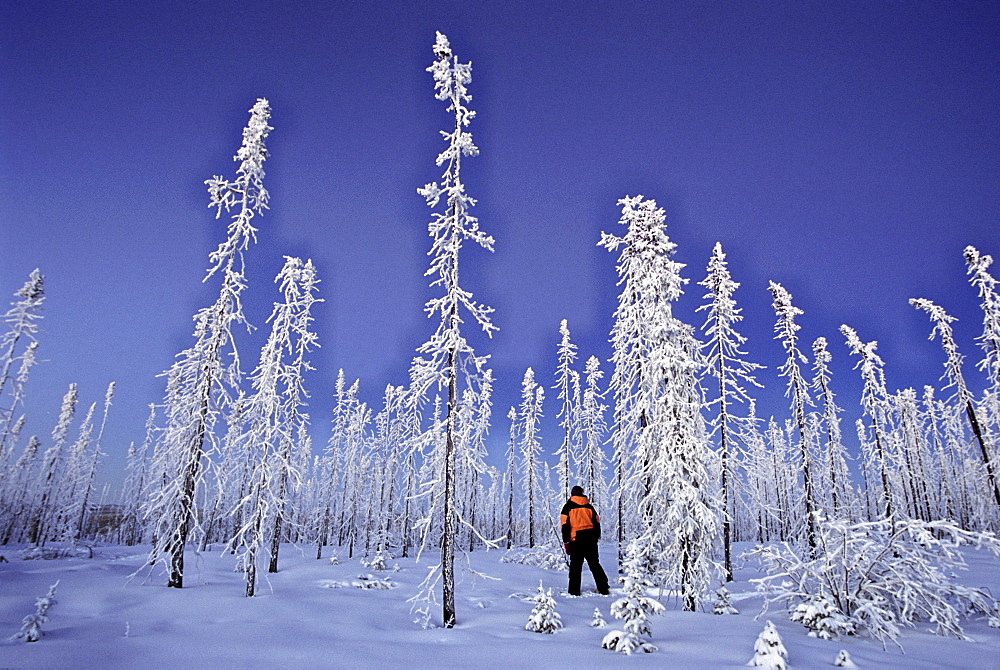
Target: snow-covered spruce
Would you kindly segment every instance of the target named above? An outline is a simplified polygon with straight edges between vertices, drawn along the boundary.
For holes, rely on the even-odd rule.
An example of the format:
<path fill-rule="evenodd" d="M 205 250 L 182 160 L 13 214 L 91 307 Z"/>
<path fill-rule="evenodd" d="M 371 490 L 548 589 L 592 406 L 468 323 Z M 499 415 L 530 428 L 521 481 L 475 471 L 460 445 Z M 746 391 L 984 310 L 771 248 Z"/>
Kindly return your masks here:
<path fill-rule="evenodd" d="M 152 491 L 143 512 L 151 525 L 150 531 L 155 540 L 149 555 L 150 565 L 162 564 L 167 573 L 167 587 L 183 587 L 184 553 L 190 531 L 200 527 L 196 491 L 205 485 L 204 463 L 206 454 L 218 438 L 215 432 L 216 421 L 230 407 L 241 378 L 239 355 L 234 345 L 232 327 L 247 323 L 242 310 L 241 295 L 247 283 L 242 253 L 257 239 L 253 219 L 267 209 L 268 193 L 263 184 L 263 165 L 268 155 L 265 142 L 269 132 L 270 107 L 267 99 L 259 99 L 250 111 L 251 117 L 243 132 L 243 142 L 235 157 L 240 163 L 235 181 L 231 182 L 217 175 L 207 181 L 211 207 L 216 208 L 216 217 L 235 210 L 227 229 L 228 236 L 209 257 L 210 265 L 205 280 L 218 273 L 223 278 L 218 297 L 212 306 L 199 310 L 195 315 L 195 343 L 177 356 L 177 360 L 166 373 L 165 427 L 154 450 L 153 470 L 163 486 Z"/>
<path fill-rule="evenodd" d="M 853 661 L 846 650 L 840 650 L 833 664 L 835 667 L 856 668 L 858 667 Z"/>
<path fill-rule="evenodd" d="M 764 668 L 768 670 L 785 670 L 787 666 L 786 661 L 788 654 L 776 629 L 771 621 L 767 621 L 765 627 L 756 640 L 754 646 L 754 655 L 747 664 L 748 666 Z"/>
<path fill-rule="evenodd" d="M 837 608 L 829 597 L 825 595 L 819 595 L 798 603 L 790 615 L 790 620 L 801 624 L 809 630 L 808 636 L 828 640 L 838 639 L 843 635 L 852 635 L 855 631 L 855 624 L 841 612 Z"/>
<path fill-rule="evenodd" d="M 732 615 L 739 614 L 738 609 L 733 606 L 730 599 L 730 595 L 729 590 L 722 586 L 716 590 L 717 599 L 713 607 L 713 614 L 718 615 Z"/>
<path fill-rule="evenodd" d="M 29 370 L 37 360 L 35 356 L 37 342 L 35 338 L 38 328 L 37 322 L 41 317 L 41 306 L 44 299 L 44 277 L 37 268 L 30 273 L 28 281 L 13 295 L 19 300 L 14 301 L 11 307 L 0 319 L 9 326 L 0 340 L 0 398 L 4 399 L 0 404 L 0 467 L 4 464 L 3 458 L 15 444 L 17 431 L 13 429 L 17 408 L 23 405 L 23 396 Z M 12 375 L 12 366 L 19 360 L 18 371 Z M 11 382 L 9 392 L 7 382 Z M 18 344 L 26 345 L 23 349 Z"/>
<path fill-rule="evenodd" d="M 51 585 L 46 595 L 36 599 L 36 611 L 24 617 L 21 630 L 15 635 L 15 639 L 25 639 L 26 642 L 33 642 L 38 641 L 43 634 L 41 630 L 41 625 L 49 621 L 47 613 L 50 608 L 57 603 L 55 596 L 59 581 Z"/>
<path fill-rule="evenodd" d="M 607 624 L 599 608 L 595 608 L 594 611 L 592 620 L 590 624 L 591 627 L 601 629 L 606 628 Z"/>
<path fill-rule="evenodd" d="M 708 310 L 708 315 L 702 328 L 708 339 L 707 367 L 714 380 L 718 396 L 708 404 L 718 406 L 711 420 L 713 428 L 718 432 L 723 508 L 722 534 L 723 538 L 723 565 L 727 582 L 733 579 L 731 548 L 737 496 L 735 488 L 738 484 L 736 461 L 739 427 L 745 420 L 733 415 L 735 404 L 752 402 L 746 386 L 761 387 L 753 373 L 764 366 L 744 360 L 746 353 L 741 349 L 747 340 L 734 327 L 743 317 L 732 296 L 740 284 L 732 280 L 721 244 L 716 242 L 707 270 L 708 276 L 700 284 L 709 289 L 704 298 L 710 300 L 696 311 Z"/>
<path fill-rule="evenodd" d="M 563 627 L 560 615 L 555 610 L 556 604 L 550 588 L 547 592 L 540 581 L 537 593 L 533 599 L 534 607 L 525 626 L 526 630 L 538 633 L 552 634 Z"/>
<path fill-rule="evenodd" d="M 702 411 L 703 395 L 697 378 L 705 365 L 692 327 L 675 318 L 672 305 L 682 294 L 685 280 L 680 273 L 684 265 L 672 259 L 677 246 L 665 235 L 665 213 L 654 201 L 638 196 L 621 199 L 621 224 L 628 228 L 624 238 L 603 232 L 600 244 L 610 251 L 622 249 L 617 266 L 622 290 L 612 332 L 615 370 L 611 383 L 615 398 L 615 451 L 619 550 L 626 535 L 640 538 L 647 558 L 639 563 L 650 583 L 679 589 L 683 609 L 693 612 L 706 593 L 719 567 L 713 557 L 720 534 L 721 507 L 716 494 L 716 478 L 708 472 L 713 457 Z"/>
<path fill-rule="evenodd" d="M 424 276 L 432 277 L 430 286 L 441 290 L 442 294 L 426 302 L 425 310 L 429 316 L 440 318 L 435 332 L 418 350 L 419 355 L 411 369 L 411 391 L 417 407 L 438 391 L 446 390 L 445 413 L 442 421 L 434 421 L 425 433 L 434 451 L 433 459 L 439 468 L 431 496 L 431 507 L 422 523 L 427 529 L 433 526 L 440 529 L 441 564 L 440 569 L 442 620 L 444 626 L 451 629 L 456 623 L 454 585 L 454 554 L 459 516 L 457 490 L 459 475 L 456 464 L 476 459 L 465 452 L 472 446 L 459 435 L 459 408 L 470 390 L 475 397 L 482 397 L 487 378 L 486 357 L 476 355 L 473 348 L 461 333 L 462 313 L 469 314 L 489 337 L 497 328 L 490 319 L 492 308 L 474 301 L 472 293 L 459 286 L 459 255 L 464 242 L 469 241 L 492 252 L 494 239 L 480 228 L 478 219 L 470 212 L 476 201 L 466 193 L 461 177 L 461 157 L 479 155 L 467 128 L 476 113 L 465 105 L 472 100 L 467 88 L 472 78 L 472 63 L 461 63 L 454 53 L 446 36 L 438 31 L 433 49 L 436 60 L 427 70 L 433 74 L 436 99 L 448 103 L 448 111 L 454 114 L 454 130 L 441 132 L 449 146 L 437 156 L 437 166 L 446 166 L 440 183 L 432 182 L 417 190 L 432 209 L 444 201 L 444 211 L 434 213 L 427 229 L 432 241 L 430 266 Z M 428 587 L 438 579 L 429 575 Z M 422 595 L 417 601 L 429 603 Z"/>
<path fill-rule="evenodd" d="M 655 652 L 658 648 L 645 639 L 651 636 L 650 615 L 661 613 L 665 607 L 656 600 L 644 594 L 648 584 L 645 577 L 649 572 L 648 565 L 644 565 L 648 560 L 637 541 L 632 541 L 629 546 L 624 567 L 625 572 L 623 589 L 624 597 L 611 604 L 611 615 L 623 620 L 622 630 L 613 630 L 602 639 L 602 647 L 629 655 L 638 650 L 647 653 Z"/>
<path fill-rule="evenodd" d="M 888 519 L 852 524 L 844 520 L 826 520 L 817 514 L 818 550 L 813 558 L 787 544 L 761 547 L 747 554 L 761 559 L 767 574 L 762 578 L 751 580 L 765 596 L 765 606 L 780 600 L 792 609 L 802 602 L 825 596 L 854 625 L 885 644 L 886 640 L 898 640 L 902 626 L 911 626 L 922 620 L 935 622 L 939 634 L 966 639 L 960 620 L 969 612 L 988 616 L 996 611 L 997 603 L 986 591 L 956 583 L 954 573 L 966 569 L 963 547 L 986 549 L 1000 557 L 1000 540 L 993 533 L 962 530 L 953 522 Z"/>

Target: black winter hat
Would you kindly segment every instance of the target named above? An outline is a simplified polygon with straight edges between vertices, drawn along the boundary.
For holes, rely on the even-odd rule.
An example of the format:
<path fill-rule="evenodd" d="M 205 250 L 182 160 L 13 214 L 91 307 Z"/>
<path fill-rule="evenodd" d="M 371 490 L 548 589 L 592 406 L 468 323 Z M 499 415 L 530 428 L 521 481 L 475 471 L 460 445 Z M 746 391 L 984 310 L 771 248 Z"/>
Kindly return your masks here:
<path fill-rule="evenodd" d="M 572 488 L 571 493 L 572 496 L 582 496 L 584 491 L 582 487 L 578 485 Z"/>

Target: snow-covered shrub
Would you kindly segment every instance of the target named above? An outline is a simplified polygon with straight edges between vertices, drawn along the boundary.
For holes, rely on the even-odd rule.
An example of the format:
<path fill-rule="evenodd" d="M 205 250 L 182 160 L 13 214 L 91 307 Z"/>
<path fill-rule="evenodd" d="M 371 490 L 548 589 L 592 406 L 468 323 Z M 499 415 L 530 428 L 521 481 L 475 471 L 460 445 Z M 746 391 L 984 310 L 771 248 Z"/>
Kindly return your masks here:
<path fill-rule="evenodd" d="M 770 670 L 785 670 L 787 666 L 786 661 L 788 654 L 775 627 L 771 621 L 767 621 L 765 627 L 758 637 L 754 645 L 754 655 L 746 665 L 750 666 L 764 668 Z"/>
<path fill-rule="evenodd" d="M 837 639 L 842 635 L 852 635 L 855 631 L 855 624 L 838 610 L 828 596 L 821 595 L 800 602 L 790 614 L 790 619 L 794 622 L 800 623 L 810 631 L 809 636 L 827 640 Z"/>
<path fill-rule="evenodd" d="M 58 601 L 54 598 L 59 581 L 51 585 L 46 595 L 36 599 L 36 611 L 28 616 L 24 617 L 22 628 L 14 637 L 18 639 L 23 638 L 28 642 L 34 642 L 39 640 L 42 634 L 41 625 L 49 621 L 47 611 Z"/>
<path fill-rule="evenodd" d="M 21 560 L 51 560 L 65 558 L 93 558 L 93 551 L 91 547 L 82 544 L 75 546 L 66 546 L 62 547 L 54 546 L 49 546 L 33 547 L 23 550 L 20 554 Z"/>
<path fill-rule="evenodd" d="M 593 618 L 590 624 L 591 627 L 597 628 L 601 629 L 606 628 L 607 624 L 602 615 L 599 608 L 595 608 Z"/>
<path fill-rule="evenodd" d="M 534 598 L 535 605 L 525 626 L 526 630 L 538 633 L 552 634 L 563 627 L 560 616 L 555 610 L 556 604 L 550 589 L 546 592 L 540 581 L 537 593 Z"/>
<path fill-rule="evenodd" d="M 729 591 L 722 585 L 720 588 L 716 590 L 717 600 L 714 605 L 713 610 L 713 614 L 718 615 L 732 615 L 739 614 L 739 610 L 731 604 Z"/>
<path fill-rule="evenodd" d="M 332 565 L 340 565 L 340 560 L 338 556 L 334 555 L 329 558 L 329 564 Z"/>
<path fill-rule="evenodd" d="M 530 548 L 514 549 L 509 550 L 500 558 L 500 562 L 505 563 L 525 565 L 556 571 L 567 571 L 568 567 L 566 561 L 565 554 L 560 547 L 550 546 Z"/>
<path fill-rule="evenodd" d="M 765 597 L 765 607 L 776 601 L 782 601 L 792 608 L 803 602 L 823 596 L 853 624 L 884 643 L 888 639 L 895 641 L 900 634 L 900 627 L 924 620 L 937 623 L 937 633 L 966 639 L 959 620 L 968 613 L 976 612 L 986 615 L 993 613 L 998 603 L 984 591 L 954 583 L 954 573 L 967 568 L 962 552 L 963 547 L 986 548 L 1000 557 L 1000 540 L 992 533 L 967 531 L 948 521 L 930 521 L 889 519 L 851 524 L 844 520 L 826 520 L 817 514 L 817 549 L 812 553 L 783 544 L 757 548 L 747 555 L 760 558 L 768 575 L 752 580 Z"/>
<path fill-rule="evenodd" d="M 833 664 L 835 667 L 856 668 L 858 667 L 852 660 L 850 656 L 846 650 L 840 650 Z"/>
<path fill-rule="evenodd" d="M 648 653 L 656 651 L 657 647 L 642 638 L 651 635 L 649 619 L 650 615 L 662 612 L 664 608 L 662 604 L 645 594 L 646 580 L 644 576 L 644 555 L 634 540 L 629 546 L 624 567 L 625 574 L 623 587 L 624 597 L 614 602 L 611 607 L 611 614 L 619 619 L 624 619 L 623 630 L 613 630 L 602 639 L 602 647 L 628 655 L 638 650 Z"/>
<path fill-rule="evenodd" d="M 362 559 L 362 565 L 372 570 L 379 572 L 387 571 L 386 558 L 382 551 L 378 551 L 375 556 L 370 559 Z"/>

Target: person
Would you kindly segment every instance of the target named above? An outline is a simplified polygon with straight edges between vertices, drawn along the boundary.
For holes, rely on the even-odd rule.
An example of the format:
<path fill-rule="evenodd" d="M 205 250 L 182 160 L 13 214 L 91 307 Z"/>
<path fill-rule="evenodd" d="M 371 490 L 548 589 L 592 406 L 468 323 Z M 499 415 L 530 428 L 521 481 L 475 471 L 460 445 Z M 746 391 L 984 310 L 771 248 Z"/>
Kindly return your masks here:
<path fill-rule="evenodd" d="M 585 495 L 581 486 L 574 486 L 571 491 L 571 496 L 562 509 L 560 517 L 564 547 L 570 558 L 568 594 L 576 596 L 580 595 L 582 564 L 586 561 L 593 576 L 598 592 L 603 595 L 610 595 L 608 579 L 599 561 L 598 542 L 600 538 L 600 517 Z"/>

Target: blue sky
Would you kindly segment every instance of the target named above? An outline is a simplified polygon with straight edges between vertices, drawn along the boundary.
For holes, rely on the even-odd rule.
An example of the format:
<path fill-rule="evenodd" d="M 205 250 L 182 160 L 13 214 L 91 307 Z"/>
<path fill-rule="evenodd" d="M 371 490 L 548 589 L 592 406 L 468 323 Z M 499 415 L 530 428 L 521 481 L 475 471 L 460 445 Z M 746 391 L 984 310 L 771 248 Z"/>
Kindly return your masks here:
<path fill-rule="evenodd" d="M 199 283 L 226 226 L 208 210 L 203 181 L 213 175 L 231 176 L 247 111 L 257 97 L 268 97 L 274 113 L 266 182 L 273 201 L 250 252 L 247 315 L 261 329 L 242 343 L 245 369 L 257 359 L 284 254 L 313 258 L 322 281 L 311 413 L 323 441 L 337 368 L 361 380 L 364 397 L 376 406 L 386 383 L 404 384 L 409 361 L 435 325 L 425 318 L 428 208 L 414 189 L 441 176 L 433 162 L 450 121 L 427 73 L 435 30 L 445 32 L 462 61 L 473 61 L 471 132 L 482 154 L 465 162 L 463 175 L 484 229 L 496 238 L 496 253 L 466 249 L 462 283 L 495 310 L 500 333 L 476 348 L 491 355 L 498 380 L 493 438 L 499 453 L 507 435 L 506 409 L 518 400 L 520 381 L 528 365 L 551 387 L 559 322 L 565 317 L 583 356 L 610 357 L 608 338 L 616 297 L 614 256 L 596 246 L 602 230 L 618 232 L 618 198 L 642 193 L 661 204 L 691 284 L 676 311 L 700 326 L 701 281 L 712 246 L 720 240 L 730 259 L 751 359 L 766 364 L 764 413 L 784 412 L 768 281 L 782 282 L 800 307 L 803 345 L 822 335 L 831 341 L 836 385 L 848 422 L 859 416 L 857 376 L 837 328 L 847 322 L 866 340 L 878 340 L 891 389 L 937 383 L 944 359 L 926 316 L 907 305 L 908 297 L 929 297 L 961 319 L 955 326 L 973 383 L 981 316 L 960 255 L 967 244 L 1000 257 L 1000 2 L 333 2 L 89 3 L 41 1 L 0 5 L 0 291 L 9 297 L 38 266 L 48 289 L 38 365 L 28 385 L 28 432 L 49 435 L 67 384 L 79 382 L 82 402 L 100 402 L 108 381 L 119 382 L 108 430 L 106 480 L 116 481 L 129 440 L 141 440 L 147 404 L 163 398 L 162 372 L 191 341 L 192 313 L 214 300 L 217 282 Z M 549 453 L 557 447 L 554 389 L 546 407 Z"/>

